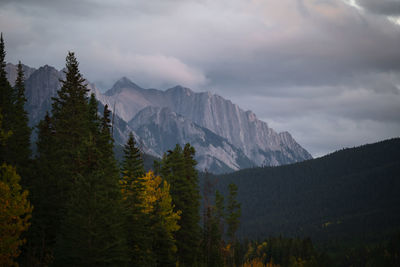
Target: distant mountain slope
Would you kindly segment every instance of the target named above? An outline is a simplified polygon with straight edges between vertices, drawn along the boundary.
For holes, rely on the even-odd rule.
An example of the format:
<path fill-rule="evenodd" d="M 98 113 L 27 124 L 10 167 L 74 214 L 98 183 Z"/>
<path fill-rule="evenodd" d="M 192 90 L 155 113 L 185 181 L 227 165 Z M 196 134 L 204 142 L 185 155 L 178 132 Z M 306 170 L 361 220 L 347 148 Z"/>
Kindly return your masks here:
<path fill-rule="evenodd" d="M 271 166 L 286 164 L 308 159 L 312 156 L 298 144 L 287 132 L 277 133 L 264 122 L 258 120 L 252 112 L 242 110 L 237 106 L 219 96 L 207 92 L 203 93 L 195 93 L 189 89 L 179 86 L 164 91 L 153 89 L 143 89 L 126 78 L 122 78 L 107 92 L 102 95 L 95 85 L 88 82 L 88 87 L 96 96 L 101 103 L 100 112 L 106 103 L 111 110 L 115 109 L 114 136 L 117 144 L 124 144 L 130 132 L 133 132 L 140 142 L 145 153 L 158 157 L 162 155 L 161 149 L 172 149 L 176 143 L 183 145 L 187 142 L 194 142 L 197 151 L 196 156 L 199 170 L 207 169 L 215 173 L 229 172 L 252 166 L 266 165 Z M 65 73 L 45 64 L 45 66 L 35 69 L 24 66 L 26 82 L 27 109 L 31 126 L 36 126 L 44 116 L 46 112 L 51 110 L 52 99 L 61 87 L 60 79 L 64 78 Z M 141 125 L 134 119 L 137 114 L 150 116 L 148 111 L 155 111 L 148 107 L 154 107 L 168 112 L 168 116 L 163 117 L 166 121 L 156 124 L 150 125 L 146 118 L 141 120 Z M 11 82 L 16 76 L 16 66 L 12 64 L 7 64 L 8 77 Z M 144 139 L 150 137 L 158 141 L 154 143 Z M 158 127 L 159 132 L 149 133 L 149 126 L 153 131 Z M 176 125 L 175 129 L 163 127 L 167 125 Z M 198 142 L 200 136 L 205 140 Z"/>
<path fill-rule="evenodd" d="M 149 107 L 143 109 L 129 122 L 129 126 L 135 131 L 144 143 L 145 147 L 151 147 L 153 153 L 160 157 L 168 150 L 173 148 L 177 144 L 181 144 L 190 143 L 196 150 L 198 165 L 198 169 L 203 170 L 207 169 L 211 172 L 216 173 L 226 172 L 252 166 L 255 164 L 245 156 L 242 151 L 231 144 L 223 137 L 219 136 L 207 129 L 196 124 L 167 108 Z"/>
<path fill-rule="evenodd" d="M 264 165 L 273 166 L 291 163 L 312 158 L 310 154 L 295 141 L 289 133 L 285 132 L 278 134 L 264 122 L 257 119 L 256 115 L 250 111 L 244 111 L 230 101 L 208 92 L 196 93 L 187 88 L 177 86 L 164 91 L 153 89 L 144 89 L 140 87 L 126 78 L 122 78 L 107 92 L 103 95 L 98 95 L 99 100 L 110 105 L 115 105 L 115 111 L 122 118 L 127 121 L 131 120 L 139 111 L 148 106 L 159 107 L 167 107 L 171 110 L 202 127 L 206 128 L 218 135 L 224 138 L 233 145 L 242 150 L 245 155 L 257 165 Z"/>
<path fill-rule="evenodd" d="M 240 233 L 241 237 L 262 238 L 272 235 L 309 236 L 314 240 L 320 241 L 349 240 L 353 239 L 370 240 L 395 231 L 400 231 L 400 138 L 354 148 L 346 149 L 331 154 L 324 157 L 286 166 L 246 169 L 226 175 L 215 176 L 219 180 L 218 187 L 223 191 L 230 182 L 236 183 L 239 188 L 238 198 L 242 205 L 242 212 Z"/>
<path fill-rule="evenodd" d="M 5 69 L 7 73 L 7 78 L 12 86 L 14 86 L 17 76 L 17 65 L 11 64 L 12 63 L 7 63 Z M 28 79 L 33 72 L 37 70 L 34 68 L 32 68 L 23 64 L 22 63 L 22 67 L 24 74 L 25 79 Z"/>

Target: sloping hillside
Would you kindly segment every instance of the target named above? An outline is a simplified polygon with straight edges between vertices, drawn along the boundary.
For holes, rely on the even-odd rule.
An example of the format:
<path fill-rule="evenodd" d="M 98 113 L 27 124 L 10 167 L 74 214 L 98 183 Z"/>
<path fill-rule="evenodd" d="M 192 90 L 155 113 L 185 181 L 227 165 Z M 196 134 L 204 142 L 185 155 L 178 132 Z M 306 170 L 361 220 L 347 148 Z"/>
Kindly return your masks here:
<path fill-rule="evenodd" d="M 285 166 L 248 169 L 225 175 L 215 176 L 218 181 L 217 189 L 224 190 L 231 181 L 239 186 L 239 200 L 242 204 L 242 211 L 240 235 L 244 237 L 255 238 L 263 238 L 267 236 L 280 234 L 290 236 L 309 236 L 316 241 L 348 241 L 356 239 L 366 241 L 384 237 L 384 235 L 400 229 L 400 139 L 396 138 L 378 143 L 342 150 L 320 158 Z"/>

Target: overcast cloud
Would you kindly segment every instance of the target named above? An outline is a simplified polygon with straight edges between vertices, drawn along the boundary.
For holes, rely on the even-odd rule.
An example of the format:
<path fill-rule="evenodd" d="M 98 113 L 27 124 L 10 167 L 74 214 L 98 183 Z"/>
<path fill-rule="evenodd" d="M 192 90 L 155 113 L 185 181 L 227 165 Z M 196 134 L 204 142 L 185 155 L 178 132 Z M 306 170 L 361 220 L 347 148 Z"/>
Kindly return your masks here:
<path fill-rule="evenodd" d="M 48 64 L 62 69 L 67 51 L 71 50 L 76 52 L 83 74 L 105 90 L 116 80 L 122 76 L 128 77 L 143 87 L 153 87 L 163 89 L 179 84 L 189 87 L 196 91 L 211 91 L 233 101 L 243 108 L 251 110 L 278 131 L 290 131 L 297 141 L 316 157 L 344 147 L 354 146 L 400 135 L 400 0 L 161 0 L 74 0 L 66 1 L 44 0 L 0 0 L 0 29 L 5 36 L 8 61 L 16 63 L 20 58 L 25 64 L 35 67 Z"/>

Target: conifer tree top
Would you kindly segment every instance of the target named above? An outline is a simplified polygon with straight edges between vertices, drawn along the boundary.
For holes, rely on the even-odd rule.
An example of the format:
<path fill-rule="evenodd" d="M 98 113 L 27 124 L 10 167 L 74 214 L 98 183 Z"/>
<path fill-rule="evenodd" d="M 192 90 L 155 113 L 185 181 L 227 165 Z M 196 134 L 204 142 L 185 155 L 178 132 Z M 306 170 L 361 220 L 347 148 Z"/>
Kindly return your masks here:
<path fill-rule="evenodd" d="M 5 66 L 6 68 L 5 58 L 6 54 L 4 41 L 2 32 L 0 35 L 0 79 L 6 79 L 6 75 Z"/>
<path fill-rule="evenodd" d="M 23 68 L 21 62 L 20 60 L 17 66 L 17 78 L 15 82 L 16 96 L 17 103 L 23 107 L 24 104 L 27 100 L 25 96 L 25 81 Z"/>

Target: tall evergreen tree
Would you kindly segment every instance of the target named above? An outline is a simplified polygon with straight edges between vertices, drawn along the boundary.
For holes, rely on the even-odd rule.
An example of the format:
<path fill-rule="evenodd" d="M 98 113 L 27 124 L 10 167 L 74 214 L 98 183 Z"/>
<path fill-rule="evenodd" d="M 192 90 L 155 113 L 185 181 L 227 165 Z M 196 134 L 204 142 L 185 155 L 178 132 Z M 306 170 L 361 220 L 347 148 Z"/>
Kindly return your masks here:
<path fill-rule="evenodd" d="M 132 133 L 130 133 L 129 136 L 127 143 L 124 147 L 124 159 L 122 167 L 123 172 L 129 176 L 133 178 L 136 178 L 141 177 L 145 174 L 143 161 L 142 154 L 138 146 Z"/>
<path fill-rule="evenodd" d="M 215 203 L 213 206 L 210 202 L 209 197 L 212 191 L 212 184 L 208 177 L 208 172 L 206 175 L 204 182 L 204 203 L 203 234 L 202 244 L 203 252 L 202 259 L 203 257 L 203 266 L 224 266 L 224 260 L 223 253 L 224 247 L 223 236 L 224 230 L 223 226 L 224 210 L 224 203 L 223 197 L 217 189 L 214 199 Z"/>
<path fill-rule="evenodd" d="M 57 243 L 55 265 L 60 266 L 125 266 L 128 260 L 127 256 L 126 245 L 123 228 L 123 221 L 121 199 L 121 194 L 118 183 L 118 170 L 113 175 L 106 169 L 104 169 L 104 163 L 101 159 L 102 155 L 94 137 L 88 140 L 84 153 L 86 170 L 77 176 L 70 199 L 66 205 L 66 215 L 63 221 L 59 237 Z"/>
<path fill-rule="evenodd" d="M 150 266 L 155 264 L 151 249 L 152 244 L 150 229 L 150 217 L 144 213 L 143 201 L 142 197 L 144 193 L 145 187 L 143 176 L 144 176 L 144 167 L 140 152 L 137 146 L 132 133 L 131 133 L 127 142 L 124 147 L 124 158 L 121 170 L 122 176 L 120 184 L 124 199 L 124 204 L 126 219 L 125 226 L 127 235 L 130 259 L 130 266 Z"/>
<path fill-rule="evenodd" d="M 176 232 L 175 237 L 178 249 L 178 259 L 180 266 L 192 266 L 197 265 L 200 241 L 200 229 L 199 222 L 200 218 L 199 209 L 200 194 L 199 193 L 197 172 L 195 169 L 196 162 L 194 159 L 195 150 L 188 143 L 183 150 L 180 145 L 176 145 L 175 149 L 164 156 L 159 167 L 162 175 L 168 182 L 171 186 L 171 195 L 176 210 L 181 210 L 182 212 L 179 222 L 180 229 Z"/>
<path fill-rule="evenodd" d="M 70 125 L 65 112 L 72 112 L 78 115 L 82 120 L 72 131 L 72 135 L 68 141 L 71 146 L 72 151 L 65 150 L 66 155 L 75 157 L 69 163 L 79 165 L 67 166 L 70 170 L 72 184 L 65 207 L 65 212 L 60 233 L 57 240 L 55 264 L 61 266 L 123 266 L 127 263 L 126 246 L 123 228 L 122 196 L 119 186 L 119 173 L 113 153 L 113 141 L 110 131 L 110 112 L 106 106 L 100 121 L 96 118 L 97 111 L 94 107 L 93 95 L 89 101 L 86 96 L 87 89 L 77 68 L 78 64 L 73 55 L 69 54 L 67 58 L 67 68 L 71 73 L 67 72 L 67 79 L 64 84 L 66 90 L 59 93 L 60 98 L 55 100 L 53 107 L 55 124 L 57 128 L 57 120 L 62 126 Z M 65 138 L 64 128 L 58 132 L 56 127 L 56 138 Z"/>
<path fill-rule="evenodd" d="M 9 133 L 7 141 L 0 145 L 0 161 L 13 166 L 21 179 L 20 183 L 23 188 L 28 187 L 29 176 L 32 177 L 31 172 L 31 158 L 30 140 L 31 130 L 28 126 L 28 115 L 24 108 L 25 102 L 26 102 L 25 93 L 24 76 L 21 63 L 19 62 L 17 69 L 18 73 L 14 89 L 12 88 L 7 79 L 5 68 L 6 67 L 5 58 L 6 54 L 4 40 L 1 33 L 0 40 L 0 114 L 3 119 L 3 123 L 2 127 L 4 131 Z"/>
<path fill-rule="evenodd" d="M 90 125 L 88 119 L 88 98 L 87 94 L 89 90 L 85 84 L 85 80 L 82 76 L 79 70 L 79 64 L 73 52 L 69 52 L 66 58 L 66 76 L 65 80 L 61 80 L 62 84 L 61 88 L 57 93 L 57 97 L 53 97 L 52 112 L 52 116 L 55 132 L 56 130 L 55 140 L 58 151 L 60 162 L 63 169 L 66 186 L 66 191 L 68 191 L 68 187 L 72 184 L 76 174 L 78 174 L 83 166 L 80 162 L 81 149 L 88 136 L 90 135 Z"/>
<path fill-rule="evenodd" d="M 9 138 L 9 151 L 8 156 L 11 161 L 11 164 L 15 165 L 22 178 L 22 184 L 27 186 L 28 182 L 28 176 L 30 172 L 31 155 L 30 140 L 31 133 L 31 129 L 28 125 L 29 120 L 28 115 L 24 107 L 27 100 L 25 96 L 25 88 L 24 75 L 21 62 L 18 63 L 17 70 L 17 78 L 15 82 L 13 97 L 14 103 L 14 112 L 12 117 L 13 121 L 12 128 L 13 135 Z"/>
<path fill-rule="evenodd" d="M 238 256 L 238 248 L 240 244 L 236 239 L 236 232 L 239 226 L 241 213 L 241 204 L 236 200 L 238 188 L 235 184 L 232 183 L 228 185 L 229 194 L 228 197 L 228 202 L 226 208 L 227 237 L 229 241 L 229 255 L 227 260 L 228 262 L 228 266 L 237 266 L 241 260 Z"/>
<path fill-rule="evenodd" d="M 5 69 L 6 65 L 5 59 L 6 53 L 5 49 L 5 45 L 2 33 L 0 35 L 0 111 L 3 119 L 2 126 L 5 132 L 13 131 L 13 124 L 14 122 L 13 117 L 15 112 L 14 101 L 14 94 L 13 89 L 8 81 L 6 76 L 7 74 Z M 0 162 L 15 163 L 13 159 L 10 156 L 11 149 L 9 145 L 9 140 L 5 145 L 0 147 Z"/>
<path fill-rule="evenodd" d="M 30 264 L 35 261 L 37 265 L 46 265 L 53 260 L 56 237 L 60 230 L 61 221 L 65 215 L 65 209 L 73 184 L 83 168 L 84 162 L 82 158 L 84 145 L 90 131 L 88 116 L 87 89 L 82 76 L 79 71 L 77 61 L 73 52 L 69 52 L 66 58 L 65 80 L 61 80 L 62 86 L 53 100 L 52 109 L 52 116 L 48 115 L 38 125 L 37 157 L 35 161 L 37 173 L 32 181 L 31 188 L 32 201 L 36 208 L 33 215 L 32 236 L 31 241 L 28 245 L 27 260 Z"/>
<path fill-rule="evenodd" d="M 20 247 L 26 240 L 21 237 L 21 234 L 28 229 L 30 225 L 29 221 L 31 217 L 32 207 L 27 199 L 28 191 L 22 189 L 19 182 L 21 177 L 16 173 L 15 168 L 3 162 L 0 162 L 0 241 L 0 266 L 13 266 L 17 265 L 14 261 L 18 256 L 20 252 Z M 5 132 L 2 126 L 2 116 L 0 113 L 0 146 L 4 146 L 7 140 L 10 136 L 12 132 Z"/>
<path fill-rule="evenodd" d="M 229 191 L 227 207 L 226 219 L 227 225 L 227 233 L 228 239 L 232 242 L 234 242 L 236 237 L 236 232 L 239 226 L 241 213 L 241 204 L 236 200 L 238 188 L 235 184 L 231 183 L 228 187 Z"/>
<path fill-rule="evenodd" d="M 60 193 L 59 195 L 61 183 L 58 175 L 62 175 L 59 172 L 58 161 L 54 139 L 55 131 L 53 126 L 52 119 L 47 112 L 44 118 L 37 127 L 38 131 L 37 150 L 38 155 L 34 162 L 35 172 L 30 183 L 31 200 L 35 208 L 33 212 L 32 225 L 29 232 L 25 255 L 22 264 L 28 266 L 48 266 L 52 261 L 54 257 L 53 252 L 59 227 L 63 213 L 63 202 Z"/>
<path fill-rule="evenodd" d="M 98 117 L 97 102 L 93 96 L 89 99 L 87 95 L 88 91 L 85 81 L 79 71 L 78 64 L 74 54 L 70 52 L 66 59 L 66 78 L 62 82 L 62 87 L 53 101 L 52 110 L 52 116 L 47 116 L 39 125 L 37 168 L 40 176 L 34 180 L 33 191 L 33 199 L 39 206 L 35 228 L 41 230 L 30 248 L 31 254 L 38 261 L 38 265 L 47 265 L 54 261 L 55 266 L 68 264 L 76 266 L 92 265 L 123 265 L 126 261 L 126 253 L 123 232 L 122 198 L 118 183 L 119 179 L 119 173 L 113 152 L 113 141 L 110 134 L 109 111 L 105 109 L 103 118 Z M 40 240 L 45 240 L 45 247 L 40 247 Z M 45 251 L 46 255 L 41 255 L 40 251 Z"/>

